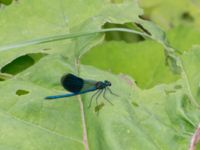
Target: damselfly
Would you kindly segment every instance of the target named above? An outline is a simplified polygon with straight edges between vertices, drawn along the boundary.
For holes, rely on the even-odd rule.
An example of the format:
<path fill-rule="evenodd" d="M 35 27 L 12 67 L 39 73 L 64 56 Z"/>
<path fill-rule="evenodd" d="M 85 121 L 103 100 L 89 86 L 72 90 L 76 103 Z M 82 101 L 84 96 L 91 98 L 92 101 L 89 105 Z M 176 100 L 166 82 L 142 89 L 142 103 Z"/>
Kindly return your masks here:
<path fill-rule="evenodd" d="M 64 95 L 60 95 L 48 96 L 44 98 L 47 99 L 56 99 L 60 98 L 69 97 L 86 93 L 96 91 L 96 93 L 94 93 L 90 100 L 89 106 L 87 107 L 90 107 L 92 103 L 93 98 L 96 96 L 96 103 L 98 106 L 98 99 L 101 94 L 103 94 L 104 99 L 108 101 L 111 105 L 112 104 L 108 98 L 106 96 L 106 92 L 109 91 L 111 95 L 119 96 L 114 93 L 113 93 L 109 87 L 111 86 L 111 82 L 107 81 L 108 80 L 103 81 L 85 80 L 72 74 L 65 74 L 61 79 L 61 83 L 63 87 L 71 93 L 63 94 Z"/>

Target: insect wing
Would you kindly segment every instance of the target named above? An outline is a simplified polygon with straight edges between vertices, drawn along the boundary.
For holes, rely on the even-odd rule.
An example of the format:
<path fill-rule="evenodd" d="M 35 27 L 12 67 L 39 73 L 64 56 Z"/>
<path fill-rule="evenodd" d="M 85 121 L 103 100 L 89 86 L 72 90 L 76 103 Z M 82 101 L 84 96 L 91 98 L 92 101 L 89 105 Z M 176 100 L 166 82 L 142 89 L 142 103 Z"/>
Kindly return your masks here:
<path fill-rule="evenodd" d="M 84 80 L 72 74 L 68 74 L 64 75 L 61 79 L 61 83 L 64 88 L 69 91 L 73 93 L 77 93 L 81 91 L 83 87 L 84 81 Z"/>
<path fill-rule="evenodd" d="M 81 91 L 81 92 L 84 91 L 93 91 L 97 89 L 96 86 L 97 81 L 91 80 L 84 80 L 84 82 L 82 83 L 84 83 L 82 88 Z"/>

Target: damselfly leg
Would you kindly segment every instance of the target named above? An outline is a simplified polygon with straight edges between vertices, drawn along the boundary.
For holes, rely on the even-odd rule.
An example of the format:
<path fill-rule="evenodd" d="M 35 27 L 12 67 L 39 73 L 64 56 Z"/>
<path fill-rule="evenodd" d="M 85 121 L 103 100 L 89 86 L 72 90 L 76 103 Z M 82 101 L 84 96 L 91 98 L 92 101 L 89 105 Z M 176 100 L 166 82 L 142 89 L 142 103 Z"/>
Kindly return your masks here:
<path fill-rule="evenodd" d="M 95 94 L 93 94 L 90 100 L 90 102 L 88 106 L 89 109 L 91 107 L 92 101 L 95 96 L 96 95 L 98 95 L 96 94 L 100 92 L 100 90 L 97 90 L 97 92 L 95 92 Z"/>
<path fill-rule="evenodd" d="M 104 90 L 98 90 L 100 91 L 97 96 L 96 99 L 96 104 L 98 107 L 98 99 L 101 94 L 103 91 Z"/>
<path fill-rule="evenodd" d="M 114 104 L 106 97 L 106 93 L 108 89 L 109 93 L 115 96 L 119 96 L 117 94 L 113 93 L 109 87 L 106 87 L 102 89 L 98 89 L 96 93 L 92 95 L 92 96 L 90 100 L 90 104 L 89 102 L 88 108 L 90 108 L 92 104 L 93 99 L 95 98 L 96 100 L 96 106 L 98 106 L 98 98 L 99 98 L 101 94 L 103 94 L 103 98 L 112 105 Z"/>
<path fill-rule="evenodd" d="M 103 95 L 104 99 L 106 99 L 112 106 L 113 104 L 106 96 L 106 90 L 108 88 L 106 88 L 104 89 L 103 90 Z"/>
<path fill-rule="evenodd" d="M 111 94 L 116 96 L 120 96 L 116 94 L 112 92 L 112 91 L 108 86 L 107 88 L 110 93 Z"/>

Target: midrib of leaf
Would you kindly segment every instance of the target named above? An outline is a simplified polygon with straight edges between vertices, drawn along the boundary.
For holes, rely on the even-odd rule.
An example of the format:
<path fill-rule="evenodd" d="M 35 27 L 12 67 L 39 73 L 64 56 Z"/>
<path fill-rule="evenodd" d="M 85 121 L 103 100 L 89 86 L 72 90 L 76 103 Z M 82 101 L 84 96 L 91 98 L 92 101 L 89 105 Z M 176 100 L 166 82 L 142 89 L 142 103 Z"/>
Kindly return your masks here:
<path fill-rule="evenodd" d="M 25 124 L 29 126 L 31 126 L 35 128 L 37 128 L 51 134 L 64 138 L 68 140 L 72 140 L 74 141 L 82 144 L 83 142 L 74 138 L 69 137 L 58 133 L 52 131 L 48 129 L 44 128 L 40 126 L 29 122 L 21 119 L 12 115 L 11 114 L 4 111 L 5 110 L 0 109 L 0 115 L 3 116 L 11 118 L 23 124 Z"/>
<path fill-rule="evenodd" d="M 80 106 L 81 117 L 82 123 L 83 133 L 82 137 L 83 135 L 83 142 L 85 149 L 85 150 L 89 150 L 88 138 L 87 135 L 86 123 L 85 119 L 86 121 L 85 116 L 84 109 L 82 99 L 80 95 L 76 97 L 78 97 L 78 99 Z"/>
<path fill-rule="evenodd" d="M 88 138 L 87 135 L 86 122 L 84 108 L 81 96 L 79 95 L 77 96 L 80 106 L 81 119 L 82 123 L 83 135 L 82 135 L 84 147 L 85 147 L 85 150 L 89 150 Z M 80 63 L 79 56 L 78 58 L 74 58 L 76 59 L 75 62 L 75 66 L 78 76 L 80 73 Z"/>
<path fill-rule="evenodd" d="M 59 35 L 55 36 L 51 36 L 38 39 L 26 41 L 25 42 L 21 42 L 14 44 L 3 46 L 0 47 L 0 51 L 4 51 L 13 49 L 18 48 L 20 48 L 28 46 L 40 44 L 52 42 L 59 41 L 63 40 L 70 39 L 78 37 L 87 36 L 92 35 L 97 33 L 114 32 L 112 31 L 126 32 L 136 34 L 140 34 L 138 35 L 145 36 L 151 38 L 149 35 L 143 32 L 140 32 L 135 30 L 123 28 L 112 28 L 108 29 L 104 29 L 93 31 L 87 32 L 83 32 L 67 34 Z"/>

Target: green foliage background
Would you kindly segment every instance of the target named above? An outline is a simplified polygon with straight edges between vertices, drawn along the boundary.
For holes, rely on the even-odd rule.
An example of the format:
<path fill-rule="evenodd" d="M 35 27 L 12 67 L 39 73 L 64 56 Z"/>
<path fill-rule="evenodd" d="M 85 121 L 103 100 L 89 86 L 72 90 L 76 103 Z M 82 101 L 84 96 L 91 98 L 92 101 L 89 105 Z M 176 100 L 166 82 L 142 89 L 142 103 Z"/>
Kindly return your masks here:
<path fill-rule="evenodd" d="M 79 0 L 75 2 L 71 0 L 36 0 L 32 1 L 24 0 L 13 1 L 0 0 L 0 69 L 0 150 L 42 150 L 46 149 L 53 150 L 79 149 L 92 150 L 143 150 L 147 149 L 154 150 L 169 150 L 174 149 L 181 150 L 188 149 L 193 135 L 200 121 L 199 103 L 200 99 L 200 48 L 199 13 L 200 3 L 195 0 L 170 0 L 166 1 L 160 0 L 142 0 L 138 1 L 128 0 Z M 98 106 L 94 101 L 91 109 L 87 108 L 92 93 L 53 101 L 45 101 L 44 96 L 62 94 L 66 92 L 60 85 L 60 78 L 63 74 L 71 72 L 87 79 L 98 80 L 108 80 L 112 82 L 112 90 L 120 96 L 116 97 L 108 94 L 108 98 L 113 101 L 114 107 L 100 97 Z"/>

